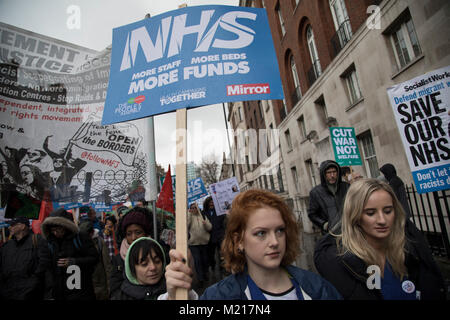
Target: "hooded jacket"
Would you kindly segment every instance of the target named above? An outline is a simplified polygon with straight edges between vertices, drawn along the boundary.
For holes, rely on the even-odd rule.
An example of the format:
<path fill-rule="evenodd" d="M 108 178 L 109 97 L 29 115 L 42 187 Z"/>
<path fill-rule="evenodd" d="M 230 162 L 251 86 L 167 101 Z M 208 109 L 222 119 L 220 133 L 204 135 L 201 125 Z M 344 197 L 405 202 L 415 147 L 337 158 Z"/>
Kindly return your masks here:
<path fill-rule="evenodd" d="M 143 229 L 146 234 L 149 235 L 152 233 L 153 225 L 151 213 L 150 211 L 143 208 L 137 208 L 135 207 L 127 212 L 122 218 L 119 222 L 118 226 L 119 234 L 119 238 L 123 240 L 117 245 L 120 245 L 120 251 L 128 251 L 128 245 L 126 237 L 126 229 L 129 225 L 134 224 L 140 225 Z M 115 297 L 116 291 L 120 290 L 121 285 L 125 278 L 124 273 L 125 267 L 124 260 L 120 252 L 114 256 L 111 260 L 112 264 L 112 268 L 110 280 L 110 295 Z"/>
<path fill-rule="evenodd" d="M 57 300 L 95 300 L 95 296 L 92 279 L 92 275 L 96 264 L 98 261 L 98 253 L 91 238 L 87 235 L 83 233 L 79 233 L 79 229 L 71 219 L 71 215 L 63 209 L 58 209 L 45 219 L 41 226 L 43 236 L 48 242 L 48 250 L 50 259 L 48 266 L 53 277 L 52 286 L 53 292 L 52 297 Z M 68 278 L 73 276 L 74 272 L 64 267 L 57 267 L 57 261 L 61 258 L 69 258 L 72 265 L 77 265 L 80 269 L 80 288 L 69 289 L 67 285 Z M 60 226 L 65 229 L 65 233 L 62 239 L 56 238 L 51 232 L 51 228 L 55 226 Z M 73 284 L 73 279 L 68 281 Z"/>
<path fill-rule="evenodd" d="M 162 269 L 165 270 L 166 262 L 165 252 L 158 242 L 148 237 L 141 237 L 134 241 L 130 246 L 126 255 L 125 262 L 125 277 L 120 287 L 120 290 L 118 290 L 111 296 L 111 300 L 156 300 L 158 296 L 166 292 L 166 287 L 165 278 L 163 274 L 160 280 L 157 284 L 151 285 L 143 285 L 138 282 L 136 278 L 132 273 L 130 269 L 130 253 L 133 246 L 138 242 L 142 240 L 150 240 L 156 243 L 160 249 L 163 257 L 164 257 Z"/>
<path fill-rule="evenodd" d="M 397 198 L 401 203 L 406 215 L 406 219 L 409 219 L 411 217 L 411 213 L 407 198 L 407 196 L 403 181 L 397 176 L 396 169 L 393 164 L 387 163 L 380 168 L 380 170 L 383 174 L 394 192 Z"/>
<path fill-rule="evenodd" d="M 351 253 L 346 253 L 343 255 L 338 255 L 337 250 L 336 238 L 328 233 L 317 242 L 314 254 L 314 259 L 315 265 L 320 275 L 332 283 L 339 292 L 341 293 L 345 300 L 383 300 L 381 290 L 377 289 L 368 289 L 367 284 L 367 280 L 369 276 L 366 263 L 355 255 Z M 433 259 L 430 251 L 425 240 L 419 231 L 412 222 L 407 221 L 405 228 L 406 236 L 405 253 L 405 263 L 408 273 L 408 280 L 413 282 L 417 291 L 420 291 L 421 300 L 428 300 L 445 299 L 445 285 L 440 271 Z"/>
<path fill-rule="evenodd" d="M 341 211 L 347 191 L 350 186 L 347 182 L 342 181 L 342 179 L 339 165 L 334 161 L 328 160 L 321 163 L 320 168 L 320 172 L 321 184 L 313 188 L 310 192 L 308 216 L 313 223 L 320 228 L 323 232 L 328 231 L 323 229 L 324 224 L 328 221 L 328 229 L 332 229 L 340 220 L 341 216 Z M 337 170 L 336 193 L 334 194 L 328 189 L 325 172 L 329 167 L 335 167 Z"/>
<path fill-rule="evenodd" d="M 316 300 L 341 300 L 342 298 L 338 291 L 327 281 L 316 274 L 296 267 L 291 265 L 286 267 L 286 271 L 297 281 L 302 291 L 305 300 L 309 299 Z M 199 300 L 250 300 L 251 296 L 247 287 L 247 271 L 230 275 L 221 281 L 207 288 Z"/>

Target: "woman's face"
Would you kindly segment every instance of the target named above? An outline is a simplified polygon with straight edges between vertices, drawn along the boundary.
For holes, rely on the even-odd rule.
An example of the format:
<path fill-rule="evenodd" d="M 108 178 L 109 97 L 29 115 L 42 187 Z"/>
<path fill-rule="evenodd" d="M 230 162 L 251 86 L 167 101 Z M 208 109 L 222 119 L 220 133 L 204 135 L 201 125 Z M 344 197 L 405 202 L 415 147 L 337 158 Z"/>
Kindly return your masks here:
<path fill-rule="evenodd" d="M 239 244 L 239 248 L 244 251 L 248 267 L 250 272 L 256 272 L 264 270 L 278 269 L 286 251 L 286 243 L 285 224 L 280 213 L 277 209 L 269 207 L 264 207 L 256 210 L 249 216 L 243 238 Z"/>
<path fill-rule="evenodd" d="M 145 236 L 145 233 L 143 228 L 139 225 L 135 224 L 130 224 L 126 229 L 126 237 L 127 243 L 131 245 L 135 240 L 144 236 Z"/>
<path fill-rule="evenodd" d="M 379 190 L 375 191 L 370 195 L 366 204 L 364 207 L 360 222 L 360 225 L 369 243 L 381 243 L 391 234 L 395 218 L 395 214 L 391 195 L 386 190 Z"/>
<path fill-rule="evenodd" d="M 110 220 L 106 220 L 105 227 L 107 229 L 112 232 L 113 230 L 114 232 L 114 225 L 112 221 Z"/>
<path fill-rule="evenodd" d="M 50 230 L 53 235 L 57 238 L 60 239 L 64 237 L 65 233 L 65 229 L 61 226 L 52 226 Z"/>
<path fill-rule="evenodd" d="M 153 285 L 159 282 L 163 274 L 163 263 L 159 257 L 156 254 L 154 250 L 151 250 L 151 254 L 150 254 L 143 260 L 142 257 L 142 249 L 139 255 L 139 261 L 143 261 L 136 265 L 135 268 L 136 273 L 136 277 L 139 283 L 143 285 Z"/>

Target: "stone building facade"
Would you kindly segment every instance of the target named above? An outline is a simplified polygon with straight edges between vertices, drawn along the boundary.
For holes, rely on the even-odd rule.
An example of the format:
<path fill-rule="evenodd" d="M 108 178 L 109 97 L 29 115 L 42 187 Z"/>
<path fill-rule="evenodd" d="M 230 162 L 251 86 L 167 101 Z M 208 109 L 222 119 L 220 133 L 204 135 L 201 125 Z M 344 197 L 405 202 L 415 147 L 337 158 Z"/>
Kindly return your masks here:
<path fill-rule="evenodd" d="M 387 162 L 396 165 L 398 175 L 409 185 L 413 182 L 410 170 L 386 91 L 388 87 L 450 64 L 450 45 L 448 39 L 450 2 L 443 0 L 260 0 L 253 1 L 241 0 L 240 5 L 266 8 L 278 61 L 285 96 L 285 100 L 243 102 L 242 106 L 246 119 L 240 126 L 250 128 L 266 128 L 271 124 L 278 132 L 281 148 L 280 165 L 287 192 L 306 232 L 314 232 L 313 227 L 306 214 L 309 192 L 320 180 L 318 167 L 323 160 L 334 159 L 329 127 L 354 127 L 363 164 L 352 168 L 365 177 L 378 177 L 380 167 Z M 238 179 L 242 181 L 258 181 L 264 172 L 257 166 L 246 172 L 248 179 Z M 233 128 L 237 128 L 231 119 L 239 102 L 230 106 L 230 119 Z M 263 107 L 264 120 L 259 118 L 258 105 L 267 106 L 268 110 Z"/>

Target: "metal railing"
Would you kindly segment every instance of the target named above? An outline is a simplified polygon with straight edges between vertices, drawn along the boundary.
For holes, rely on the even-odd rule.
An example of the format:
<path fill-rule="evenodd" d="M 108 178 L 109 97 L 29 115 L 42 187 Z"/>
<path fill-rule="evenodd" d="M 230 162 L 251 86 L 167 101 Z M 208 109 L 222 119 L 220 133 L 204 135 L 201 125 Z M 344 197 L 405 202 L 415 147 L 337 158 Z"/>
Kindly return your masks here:
<path fill-rule="evenodd" d="M 344 21 L 343 21 L 336 32 L 331 39 L 331 42 L 333 50 L 333 56 L 332 58 L 336 57 L 342 49 L 350 40 L 352 36 L 350 21 L 348 19 Z"/>
<path fill-rule="evenodd" d="M 419 194 L 413 185 L 409 186 L 406 186 L 406 191 L 408 200 L 412 215 L 412 219 L 417 228 L 421 230 L 427 240 L 431 250 L 435 255 L 450 258 L 450 250 L 449 235 L 448 231 L 450 227 L 450 211 L 449 206 L 450 192 L 449 190 L 437 191 L 429 193 Z"/>
<path fill-rule="evenodd" d="M 318 59 L 314 61 L 313 62 L 311 68 L 308 70 L 307 75 L 309 86 L 313 86 L 312 85 L 320 75 L 321 73 L 320 63 Z"/>

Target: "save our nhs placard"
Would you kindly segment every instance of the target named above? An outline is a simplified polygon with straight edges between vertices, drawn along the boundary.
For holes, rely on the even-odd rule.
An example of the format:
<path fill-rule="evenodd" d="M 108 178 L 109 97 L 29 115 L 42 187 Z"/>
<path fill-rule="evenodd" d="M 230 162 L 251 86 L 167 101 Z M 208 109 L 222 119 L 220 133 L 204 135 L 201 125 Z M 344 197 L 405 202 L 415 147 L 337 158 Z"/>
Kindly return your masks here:
<path fill-rule="evenodd" d="M 114 29 L 109 83 L 103 116 L 102 125 L 111 124 L 173 111 L 180 108 L 189 108 L 225 102 L 253 100 L 284 99 L 276 55 L 265 9 L 228 6 L 211 5 L 203 6 L 185 7 Z"/>
<path fill-rule="evenodd" d="M 387 92 L 390 100 L 412 174 L 415 185 L 419 193 L 450 189 L 450 85 L 450 65 L 419 76 L 415 78 L 388 88 Z"/>

